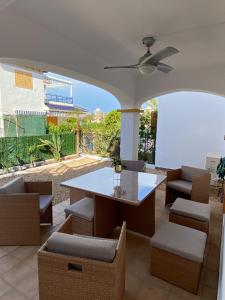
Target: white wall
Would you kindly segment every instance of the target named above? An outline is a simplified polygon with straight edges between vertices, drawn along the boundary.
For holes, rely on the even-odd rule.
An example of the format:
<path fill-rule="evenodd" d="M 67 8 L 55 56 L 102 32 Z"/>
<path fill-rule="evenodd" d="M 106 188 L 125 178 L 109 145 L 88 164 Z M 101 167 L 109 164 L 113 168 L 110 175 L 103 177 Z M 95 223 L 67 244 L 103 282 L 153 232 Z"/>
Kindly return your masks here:
<path fill-rule="evenodd" d="M 1 64 L 0 67 L 0 71 L 1 79 L 0 83 L 1 95 L 1 108 L 3 114 L 11 114 L 15 113 L 15 110 L 23 110 L 36 111 L 40 112 L 46 111 L 47 108 L 44 103 L 44 90 L 43 75 L 32 72 L 26 71 L 32 73 L 33 79 L 33 90 L 21 88 L 15 86 L 15 74 L 14 70 L 20 68 L 16 68 L 9 66 Z"/>
<path fill-rule="evenodd" d="M 214 153 L 225 157 L 225 143 L 224 139 L 225 131 L 225 98 L 204 93 L 186 92 L 178 92 L 159 97 L 159 108 L 157 132 L 156 151 L 156 166 L 163 167 L 174 168 L 179 167 L 183 164 L 204 168 L 207 153 Z"/>

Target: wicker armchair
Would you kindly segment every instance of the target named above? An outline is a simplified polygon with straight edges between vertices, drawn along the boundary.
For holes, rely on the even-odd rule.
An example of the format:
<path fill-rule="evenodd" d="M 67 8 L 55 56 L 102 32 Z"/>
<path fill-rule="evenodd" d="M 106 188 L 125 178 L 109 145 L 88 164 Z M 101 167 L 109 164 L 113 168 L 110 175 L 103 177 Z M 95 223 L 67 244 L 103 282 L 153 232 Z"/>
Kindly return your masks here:
<path fill-rule="evenodd" d="M 126 226 L 124 222 L 123 224 L 117 244 L 113 261 L 108 262 L 90 258 L 86 258 L 79 256 L 61 254 L 55 251 L 53 252 L 48 251 L 47 244 L 48 242 L 42 246 L 38 253 L 39 296 L 39 300 L 61 300 L 82 299 L 91 300 L 95 299 L 102 300 L 119 300 L 123 299 L 125 287 L 125 266 Z M 73 234 L 73 216 L 70 215 L 58 232 L 70 234 Z M 98 239 L 93 237 L 84 237 L 87 239 Z"/>
<path fill-rule="evenodd" d="M 24 182 L 22 177 L 18 177 L 0 188 L 0 245 L 40 245 L 40 223 L 48 223 L 52 224 L 52 202 L 53 198 L 52 193 L 52 182 Z"/>
<path fill-rule="evenodd" d="M 167 172 L 166 199 L 166 205 L 173 203 L 178 197 L 187 199 L 198 202 L 208 203 L 209 199 L 210 178 L 210 174 L 206 169 L 201 169 L 185 166 L 181 166 L 181 169 L 169 170 Z"/>

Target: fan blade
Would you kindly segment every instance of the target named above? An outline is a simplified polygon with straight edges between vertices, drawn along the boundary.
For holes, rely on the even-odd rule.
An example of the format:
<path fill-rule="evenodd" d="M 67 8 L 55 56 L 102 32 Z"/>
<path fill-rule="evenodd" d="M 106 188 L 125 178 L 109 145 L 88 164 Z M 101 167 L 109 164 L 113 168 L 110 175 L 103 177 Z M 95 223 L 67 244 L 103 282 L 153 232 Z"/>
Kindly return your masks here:
<path fill-rule="evenodd" d="M 175 49 L 177 48 L 171 47 L 167 47 L 159 51 L 155 54 L 154 54 L 145 60 L 142 61 L 142 64 L 146 64 L 147 62 L 147 64 L 152 62 L 153 63 L 157 63 L 157 62 L 162 60 L 177 53 L 179 53 L 179 50 Z"/>
<path fill-rule="evenodd" d="M 170 66 L 166 64 L 160 63 L 158 63 L 157 68 L 158 70 L 162 72 L 167 74 L 168 73 L 173 70 L 173 67 Z"/>
<path fill-rule="evenodd" d="M 134 64 L 136 65 L 122 66 L 107 66 L 103 68 L 106 69 L 116 69 L 125 68 L 123 69 L 127 68 L 131 69 L 132 68 L 137 68 L 138 66 L 138 64 Z"/>

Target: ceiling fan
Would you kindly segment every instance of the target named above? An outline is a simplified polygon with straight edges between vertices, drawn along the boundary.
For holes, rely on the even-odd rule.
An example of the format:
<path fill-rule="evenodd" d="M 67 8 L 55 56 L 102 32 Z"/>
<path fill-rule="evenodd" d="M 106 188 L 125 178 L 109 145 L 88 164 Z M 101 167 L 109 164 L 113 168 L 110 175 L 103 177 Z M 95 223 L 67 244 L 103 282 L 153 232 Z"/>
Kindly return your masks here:
<path fill-rule="evenodd" d="M 147 47 L 147 52 L 141 57 L 139 59 L 138 63 L 133 65 L 123 66 L 107 66 L 103 68 L 106 69 L 137 69 L 141 74 L 146 75 L 150 74 L 156 70 L 158 70 L 164 73 L 168 73 L 174 69 L 170 66 L 161 62 L 161 59 L 162 60 L 179 52 L 180 51 L 173 47 L 167 47 L 161 50 L 154 54 L 153 55 L 150 51 L 150 47 L 152 47 L 155 42 L 156 41 L 154 37 L 146 37 L 142 39 L 143 44 Z"/>

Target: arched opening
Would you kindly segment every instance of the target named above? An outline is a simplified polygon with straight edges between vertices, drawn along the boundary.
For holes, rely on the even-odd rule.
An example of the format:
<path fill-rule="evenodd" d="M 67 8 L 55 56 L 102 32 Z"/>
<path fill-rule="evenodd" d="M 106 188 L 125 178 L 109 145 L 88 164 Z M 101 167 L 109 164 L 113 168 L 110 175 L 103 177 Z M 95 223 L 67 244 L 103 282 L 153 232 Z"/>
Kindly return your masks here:
<path fill-rule="evenodd" d="M 120 103 L 115 96 L 108 91 L 94 85 L 71 78 L 53 73 L 47 72 L 43 65 L 29 64 L 23 64 L 17 61 L 7 61 L 11 64 L 0 63 L 1 84 L 0 85 L 0 136 L 3 138 L 1 142 L 0 149 L 1 155 L 0 162 L 4 170 L 3 160 L 7 161 L 7 168 L 17 165 L 36 161 L 45 160 L 52 157 L 52 155 L 40 153 L 39 148 L 41 140 L 45 139 L 45 147 L 51 148 L 53 146 L 46 142 L 47 136 L 55 134 L 64 135 L 66 140 L 62 142 L 60 153 L 64 156 L 76 153 L 76 152 L 93 150 L 83 143 L 80 138 L 85 137 L 85 132 L 88 132 L 90 138 L 94 136 L 97 152 L 97 154 L 105 154 L 111 137 L 116 134 L 119 135 L 120 123 L 116 110 L 121 107 Z M 108 127 L 107 133 L 107 137 L 102 124 Z M 113 117 L 117 116 L 115 125 Z M 8 142 L 15 147 L 10 148 Z M 76 138 L 72 137 L 76 132 Z M 74 147 L 75 142 L 78 147 Z"/>
<path fill-rule="evenodd" d="M 120 106 L 126 106 L 127 102 L 129 102 L 130 98 L 120 89 L 115 86 L 110 84 L 105 81 L 101 81 L 96 79 L 96 78 L 88 76 L 88 75 L 77 72 L 74 69 L 70 68 L 72 69 L 65 68 L 60 66 L 34 60 L 19 58 L 15 58 L 1 57 L 0 59 L 0 63 L 8 65 L 16 66 L 24 68 L 25 67 L 31 70 L 37 70 L 41 72 L 45 72 L 57 74 L 76 80 L 93 85 L 102 89 L 114 95 L 119 102 L 122 101 Z"/>
<path fill-rule="evenodd" d="M 224 111 L 225 113 L 225 104 L 224 97 L 204 92 L 188 91 L 174 92 L 157 97 L 158 101 L 158 112 L 156 146 L 156 154 L 155 165 L 162 168 L 176 168 L 182 165 L 188 165 L 203 168 L 207 167 L 207 158 L 213 160 L 225 155 L 225 144 L 224 140 L 225 126 Z"/>

